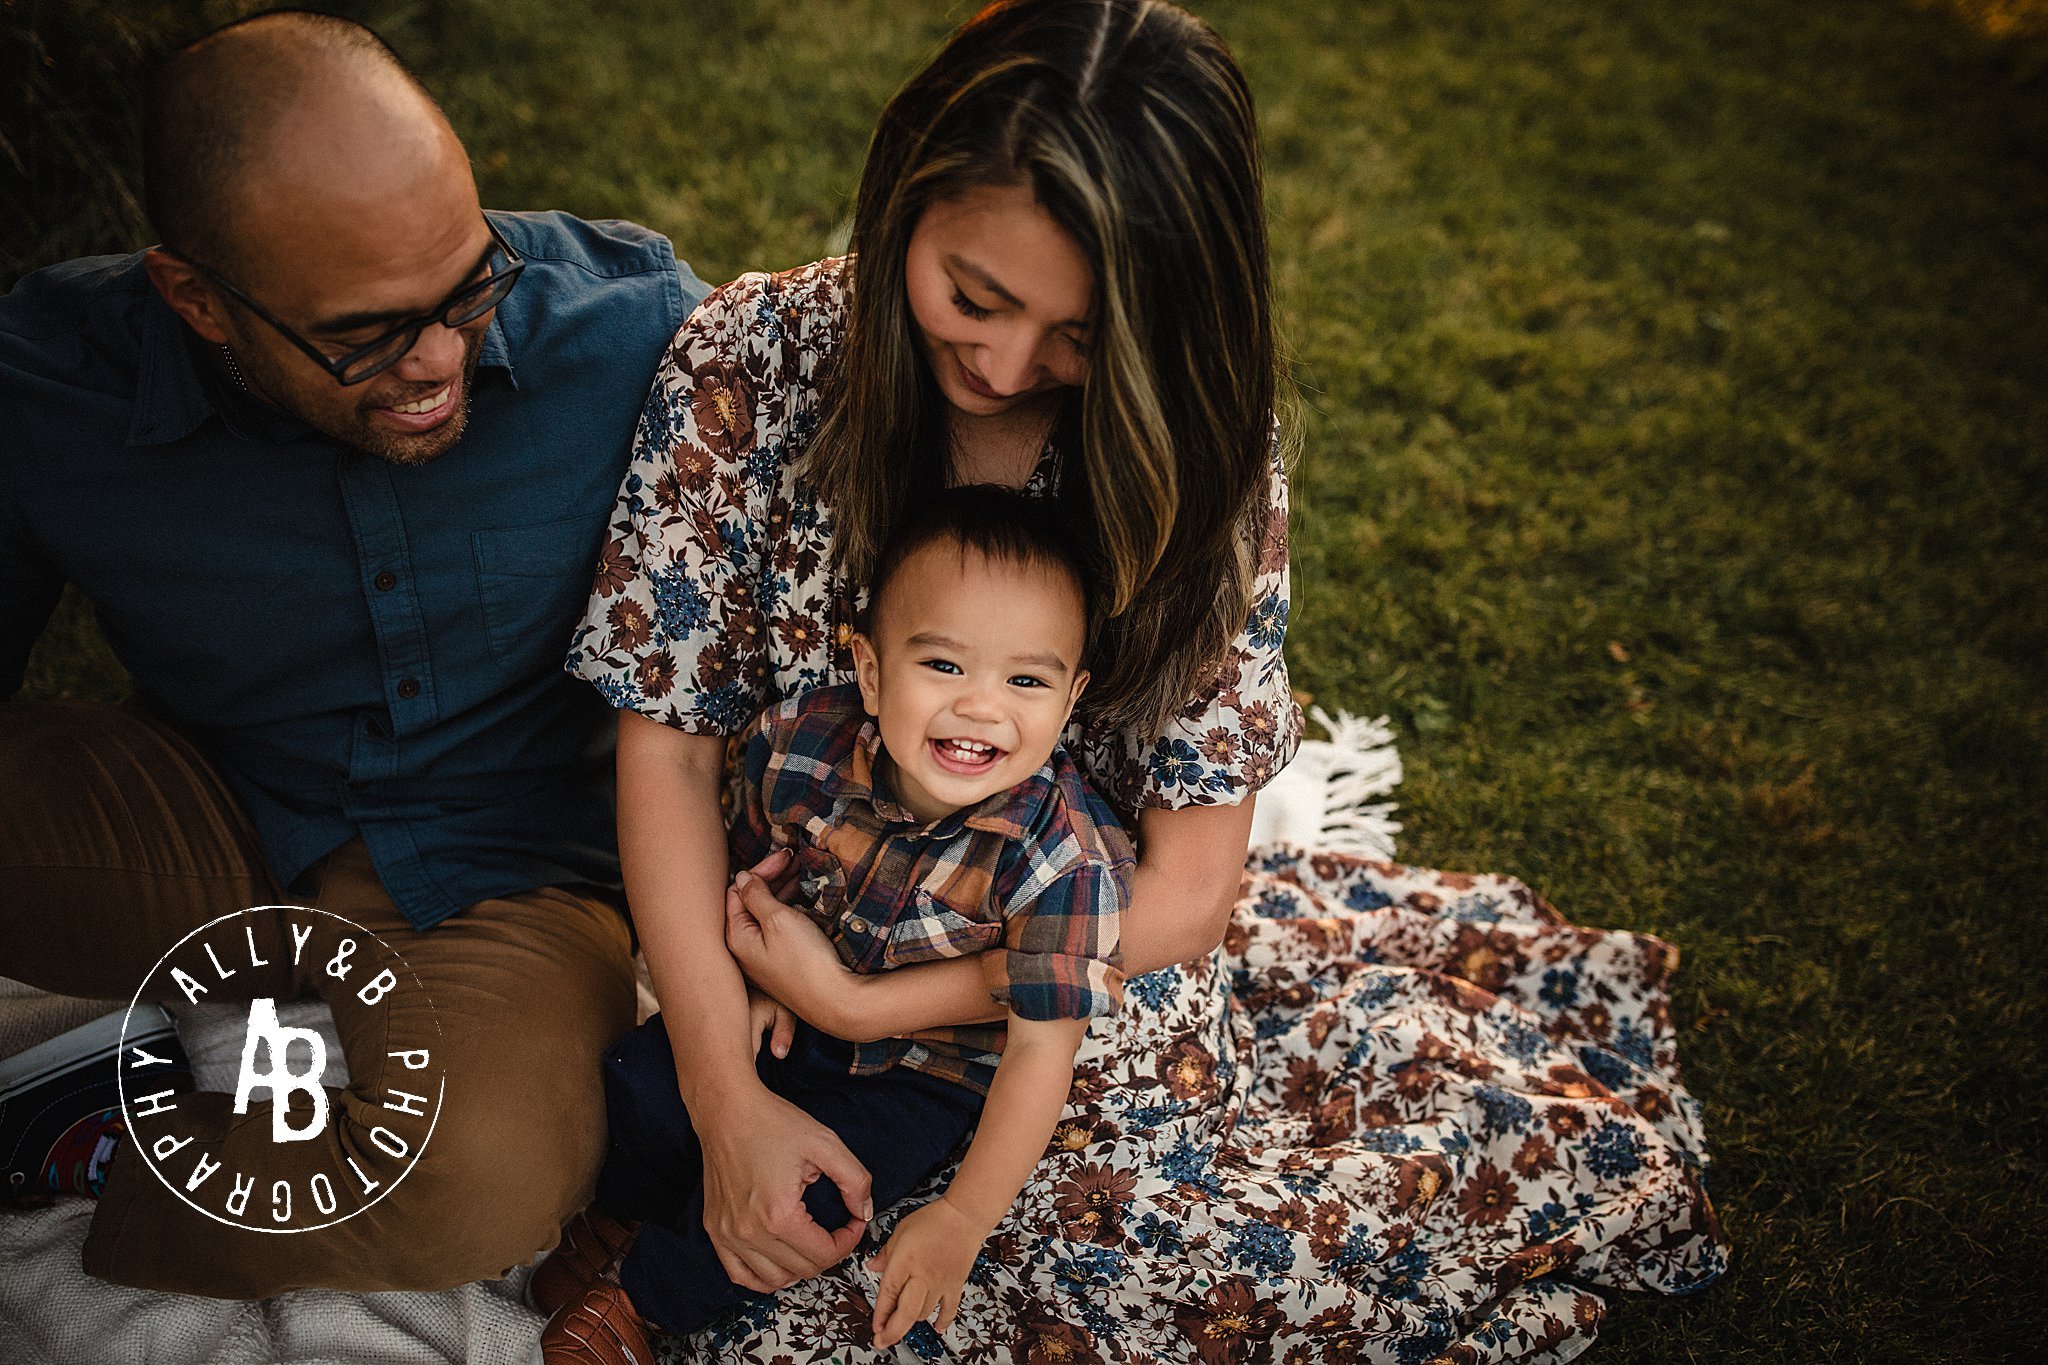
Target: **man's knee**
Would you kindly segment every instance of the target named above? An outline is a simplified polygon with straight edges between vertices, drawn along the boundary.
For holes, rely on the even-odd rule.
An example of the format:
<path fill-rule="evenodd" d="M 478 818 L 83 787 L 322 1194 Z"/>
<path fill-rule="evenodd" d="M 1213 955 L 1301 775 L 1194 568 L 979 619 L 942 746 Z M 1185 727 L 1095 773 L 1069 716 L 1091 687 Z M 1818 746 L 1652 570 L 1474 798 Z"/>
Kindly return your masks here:
<path fill-rule="evenodd" d="M 588 1202 L 603 1153 L 603 1109 L 571 1111 L 556 1103 L 495 1102 L 482 1107 L 451 1090 L 441 1117 L 411 1170 L 387 1198 L 397 1206 L 384 1221 L 402 1230 L 389 1247 L 391 1279 L 408 1288 L 435 1289 L 499 1276 L 553 1246 L 567 1217 Z"/>

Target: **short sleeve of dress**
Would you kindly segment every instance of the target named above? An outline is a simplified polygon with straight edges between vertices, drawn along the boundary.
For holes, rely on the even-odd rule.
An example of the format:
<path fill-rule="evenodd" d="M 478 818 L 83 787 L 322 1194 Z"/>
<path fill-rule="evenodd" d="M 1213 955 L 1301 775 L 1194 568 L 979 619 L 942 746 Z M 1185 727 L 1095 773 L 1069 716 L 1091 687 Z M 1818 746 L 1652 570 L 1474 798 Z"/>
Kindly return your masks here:
<path fill-rule="evenodd" d="M 584 617 L 572 638 L 567 671 L 592 683 L 615 708 L 631 708 L 690 734 L 731 735 L 742 729 L 768 699 L 768 643 L 760 604 L 770 512 L 782 463 L 789 370 L 804 357 L 773 297 L 774 276 L 753 273 L 711 293 L 679 330 L 655 376 L 641 418 Z"/>
<path fill-rule="evenodd" d="M 1259 523 L 1255 574 L 1247 623 L 1232 642 L 1215 678 L 1183 708 L 1162 734 L 1147 742 L 1126 738 L 1117 764 L 1128 780 L 1117 784 L 1119 804 L 1135 810 L 1237 804 L 1266 785 L 1292 759 L 1301 739 L 1303 717 L 1291 689 L 1283 652 L 1290 611 L 1287 478 L 1277 439 L 1270 453 L 1269 481 Z"/>

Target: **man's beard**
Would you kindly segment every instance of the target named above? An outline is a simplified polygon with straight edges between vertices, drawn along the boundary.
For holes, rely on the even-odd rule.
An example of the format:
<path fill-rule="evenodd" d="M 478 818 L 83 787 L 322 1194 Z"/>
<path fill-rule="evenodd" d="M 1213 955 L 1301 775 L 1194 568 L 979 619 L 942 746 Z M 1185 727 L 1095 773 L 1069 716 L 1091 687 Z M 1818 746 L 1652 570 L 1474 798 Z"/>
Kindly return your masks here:
<path fill-rule="evenodd" d="M 293 386 L 262 362 L 250 365 L 251 351 L 237 350 L 245 358 L 242 366 L 257 383 L 250 386 L 254 395 L 285 411 L 330 438 L 373 457 L 401 467 L 419 467 L 434 461 L 453 447 L 465 432 L 484 332 L 482 328 L 465 334 L 465 354 L 460 379 L 460 402 L 448 419 L 432 431 L 411 434 L 380 429 L 360 404 L 328 411 L 300 401 L 281 401 L 271 395 L 298 395 Z M 424 394 L 392 396 L 387 402 L 408 402 Z"/>
<path fill-rule="evenodd" d="M 417 467 L 432 462 L 453 447 L 465 432 L 479 359 L 482 333 L 478 332 L 468 338 L 461 377 L 459 402 L 456 409 L 442 425 L 428 432 L 408 435 L 379 429 L 365 416 L 361 416 L 353 433 L 328 430 L 328 434 L 386 462 L 403 467 Z"/>

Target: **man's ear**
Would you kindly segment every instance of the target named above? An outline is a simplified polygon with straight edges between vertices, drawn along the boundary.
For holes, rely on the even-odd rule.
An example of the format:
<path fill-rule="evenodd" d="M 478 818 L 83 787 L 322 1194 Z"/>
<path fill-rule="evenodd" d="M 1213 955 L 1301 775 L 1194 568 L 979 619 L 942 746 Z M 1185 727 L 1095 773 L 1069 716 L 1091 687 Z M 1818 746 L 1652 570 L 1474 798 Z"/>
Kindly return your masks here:
<path fill-rule="evenodd" d="M 159 248 L 152 248 L 144 254 L 144 269 L 165 303 L 201 338 L 216 345 L 226 344 L 233 336 L 226 324 L 225 304 L 217 290 L 188 263 Z"/>
<path fill-rule="evenodd" d="M 850 643 L 854 659 L 856 680 L 860 690 L 865 712 L 870 716 L 878 716 L 879 680 L 879 661 L 873 645 L 866 635 L 856 632 L 851 637 Z"/>

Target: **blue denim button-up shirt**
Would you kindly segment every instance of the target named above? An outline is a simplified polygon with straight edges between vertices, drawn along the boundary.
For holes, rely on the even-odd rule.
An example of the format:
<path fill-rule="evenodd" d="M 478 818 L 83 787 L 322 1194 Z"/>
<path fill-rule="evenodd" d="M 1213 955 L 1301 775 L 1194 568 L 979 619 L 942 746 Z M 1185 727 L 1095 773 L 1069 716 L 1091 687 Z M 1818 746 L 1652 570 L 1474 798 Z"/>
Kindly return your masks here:
<path fill-rule="evenodd" d="M 289 890 L 319 857 L 360 834 L 400 911 L 422 929 L 480 900 L 546 885 L 620 886 L 611 800 L 613 713 L 593 689 L 562 672 L 650 378 L 667 344 L 707 289 L 659 236 L 636 226 L 547 213 L 491 215 L 529 264 L 485 333 L 466 433 L 448 453 L 421 467 L 401 467 L 354 450 L 230 389 L 202 359 L 204 345 L 159 299 L 136 256 L 77 260 L 30 275 L 0 301 L 0 696 L 18 689 L 28 653 L 68 580 L 91 600 L 108 641 L 138 687 L 215 761 L 256 826 L 274 876 Z"/>

